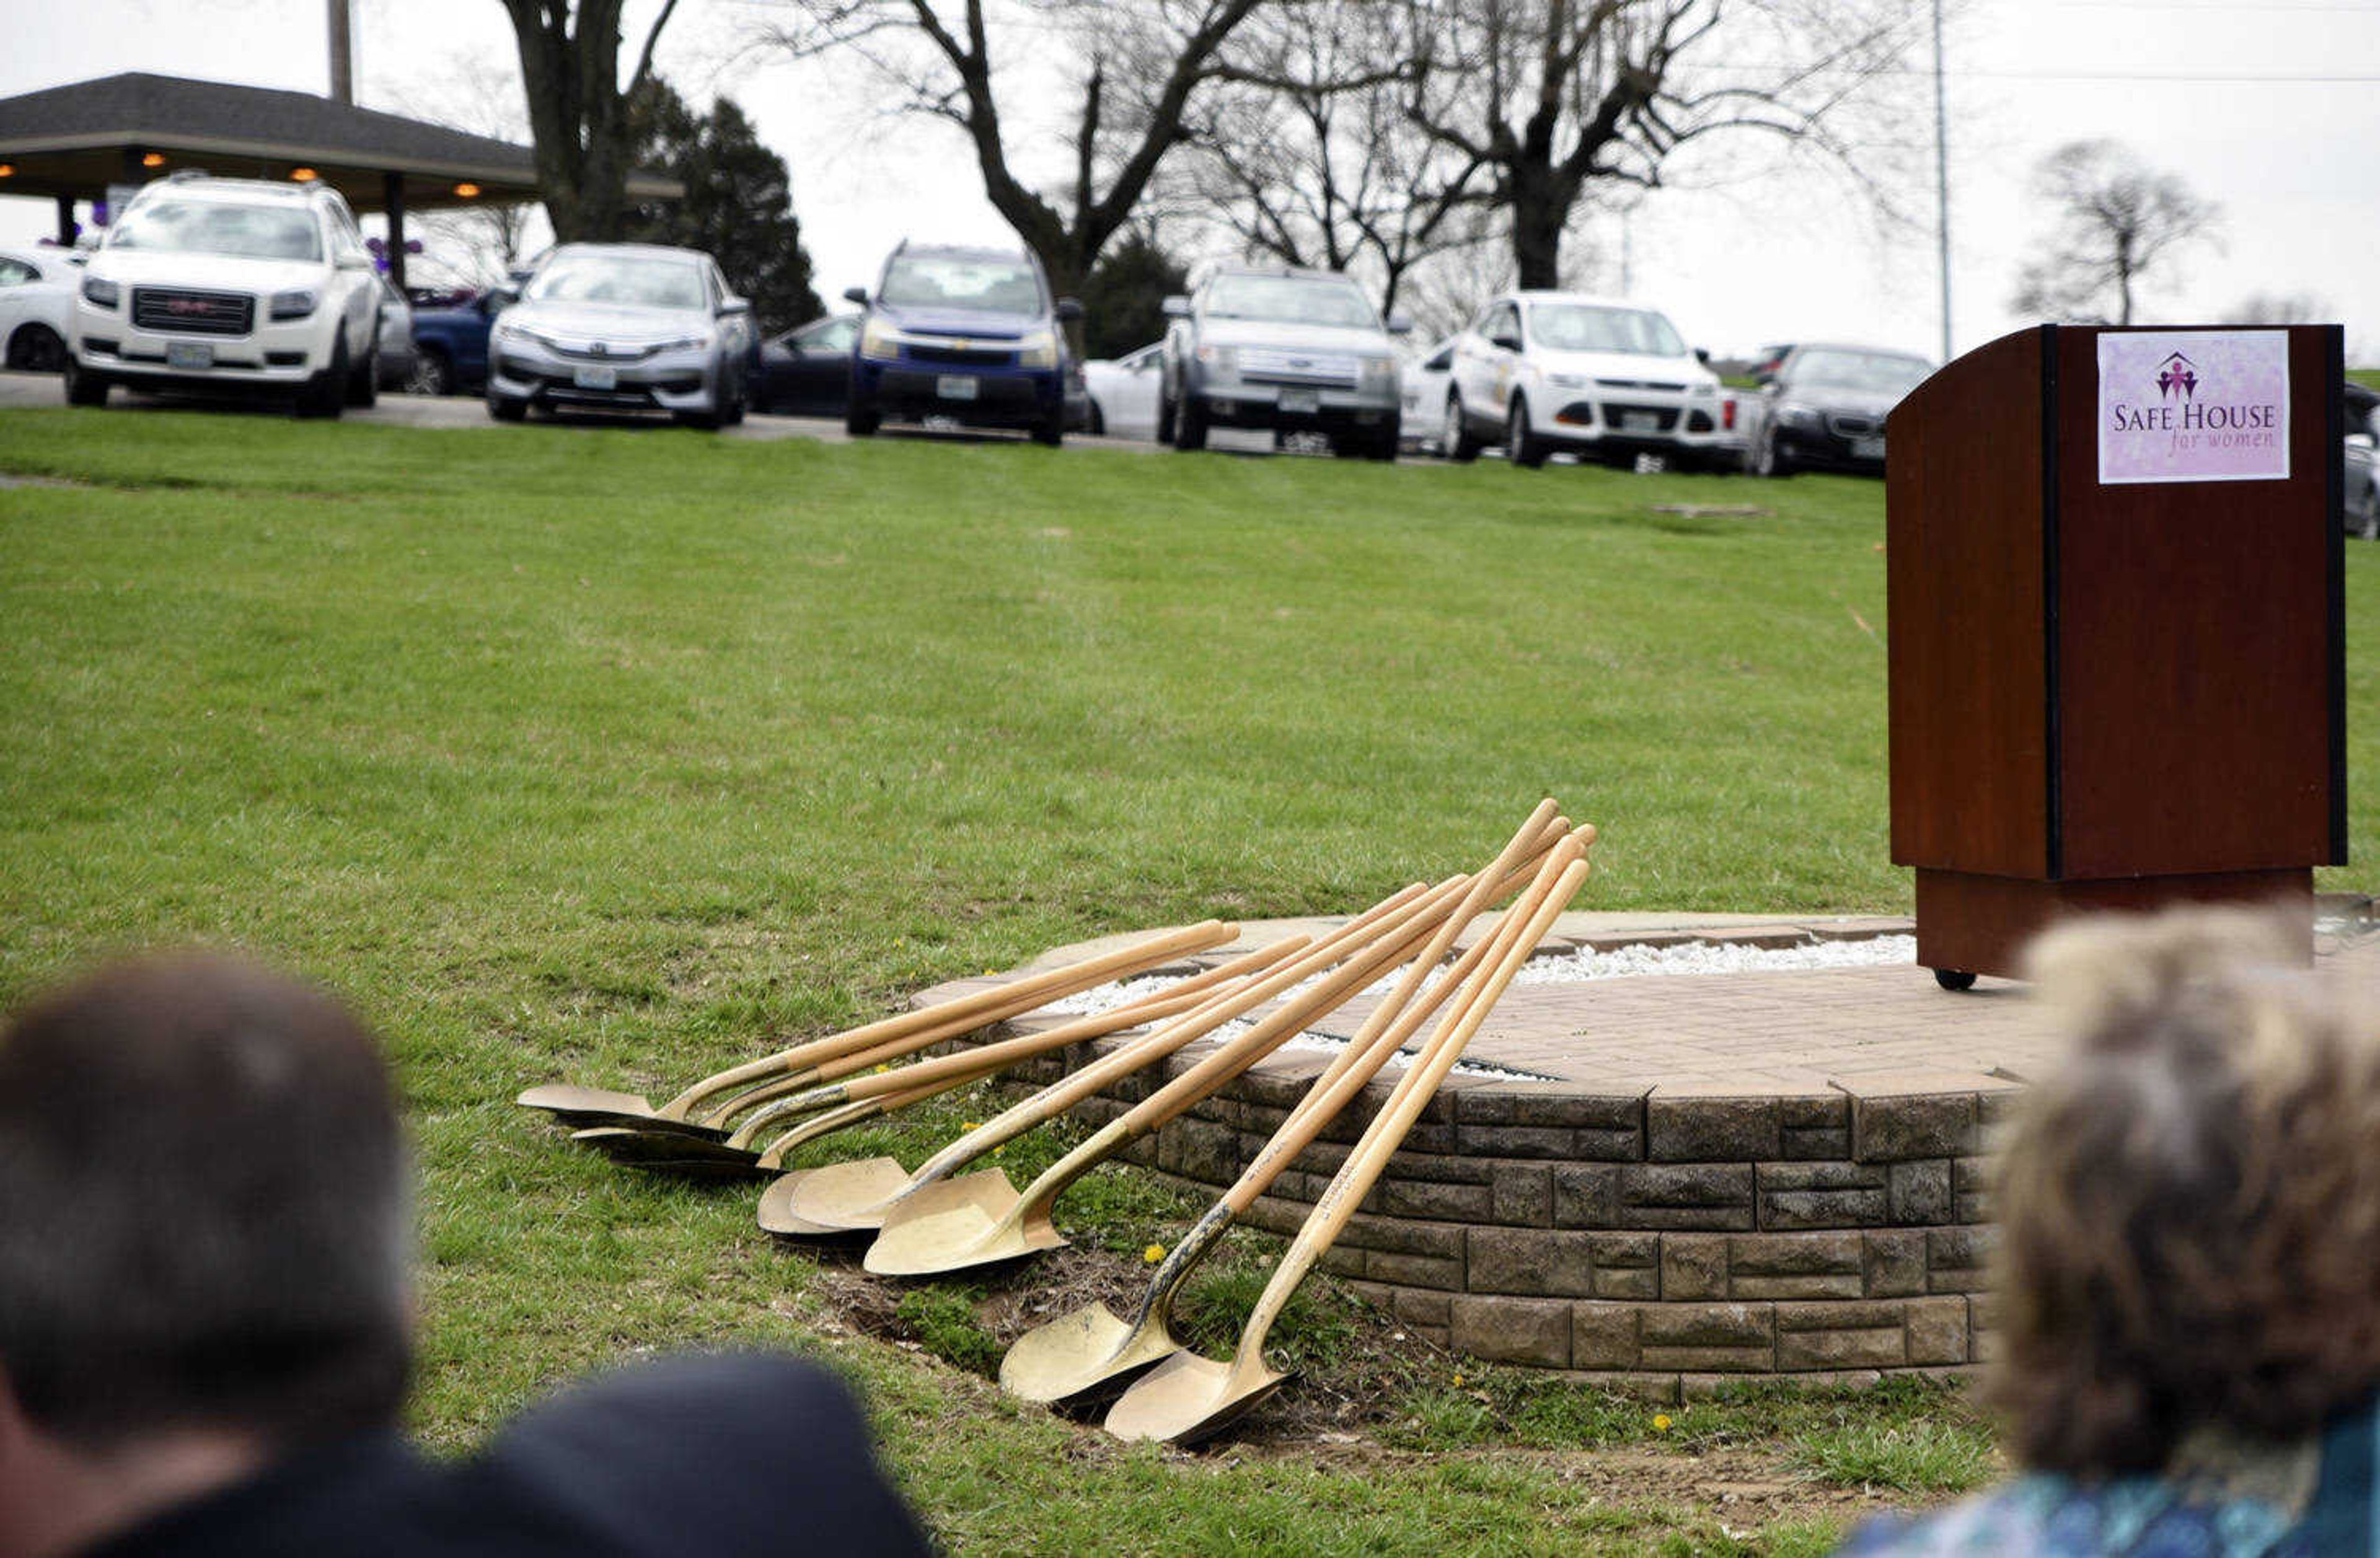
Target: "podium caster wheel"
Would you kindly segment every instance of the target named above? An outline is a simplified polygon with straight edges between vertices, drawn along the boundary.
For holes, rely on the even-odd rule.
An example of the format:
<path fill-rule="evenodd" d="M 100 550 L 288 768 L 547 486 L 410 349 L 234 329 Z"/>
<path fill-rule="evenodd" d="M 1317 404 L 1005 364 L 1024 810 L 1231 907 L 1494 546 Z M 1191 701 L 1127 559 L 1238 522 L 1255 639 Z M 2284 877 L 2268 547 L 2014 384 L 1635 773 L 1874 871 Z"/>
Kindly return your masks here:
<path fill-rule="evenodd" d="M 1944 968 L 1934 969 L 1934 977 L 1941 989 L 1951 992 L 1961 992 L 1973 988 L 1978 976 L 1973 972 Z"/>

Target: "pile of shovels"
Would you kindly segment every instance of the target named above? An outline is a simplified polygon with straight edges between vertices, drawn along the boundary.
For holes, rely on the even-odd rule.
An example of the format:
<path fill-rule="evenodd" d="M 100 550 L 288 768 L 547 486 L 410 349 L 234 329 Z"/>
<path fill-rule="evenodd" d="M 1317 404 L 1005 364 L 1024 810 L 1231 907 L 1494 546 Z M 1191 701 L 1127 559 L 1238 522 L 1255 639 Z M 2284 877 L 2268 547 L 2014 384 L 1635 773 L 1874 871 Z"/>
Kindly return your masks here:
<path fill-rule="evenodd" d="M 1148 937 L 1115 952 L 791 1048 L 702 1079 L 657 1108 L 642 1096 L 560 1084 L 530 1089 L 518 1099 L 575 1126 L 573 1140 L 640 1168 L 698 1175 L 771 1179 L 760 1199 L 760 1226 L 788 1238 L 875 1235 L 863 1261 L 869 1272 L 914 1278 L 1014 1260 L 1066 1243 L 1052 1221 L 1056 1200 L 1087 1172 L 1211 1095 L 1362 991 L 1395 981 L 1235 1182 L 1165 1258 L 1129 1319 L 1092 1305 L 1020 1336 L 1001 1367 L 1001 1385 L 1024 1399 L 1081 1407 L 1113 1399 L 1104 1421 L 1118 1435 L 1192 1443 L 1211 1436 L 1284 1382 L 1263 1359 L 1264 1338 L 1304 1278 L 1336 1239 L 1512 978 L 1584 882 L 1594 827 L 1572 825 L 1548 799 L 1480 871 L 1404 888 L 1329 934 L 1298 935 L 1179 979 L 1092 1016 L 905 1065 L 892 1064 L 1091 989 L 1161 970 L 1234 941 L 1237 927 L 1213 921 Z M 1227 1362 L 1188 1353 L 1168 1330 L 1174 1296 L 1225 1233 L 1435 1016 L 1436 1022 L 1289 1247 Z M 913 1172 L 884 1157 L 780 1174 L 790 1151 L 865 1119 L 997 1077 L 1028 1060 L 1113 1034 L 1130 1037 L 936 1151 Z M 999 1169 L 975 1167 L 1012 1140 L 1204 1040 L 1210 1048 L 1063 1156 L 1020 1193 Z M 1518 894 L 1516 902 L 1457 955 L 1458 942 L 1481 913 Z"/>

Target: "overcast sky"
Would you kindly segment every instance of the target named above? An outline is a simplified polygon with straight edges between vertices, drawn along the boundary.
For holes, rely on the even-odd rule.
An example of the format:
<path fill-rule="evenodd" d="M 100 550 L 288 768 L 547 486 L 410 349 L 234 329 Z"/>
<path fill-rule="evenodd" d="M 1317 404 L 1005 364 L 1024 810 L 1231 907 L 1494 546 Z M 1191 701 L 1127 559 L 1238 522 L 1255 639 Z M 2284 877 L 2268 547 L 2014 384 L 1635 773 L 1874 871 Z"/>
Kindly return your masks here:
<path fill-rule="evenodd" d="M 1955 349 L 1963 351 L 2027 323 L 2007 308 L 2017 270 L 2046 218 L 2027 202 L 2026 176 L 2042 152 L 2070 139 L 2113 136 L 2223 208 L 2223 249 L 2196 255 L 2144 300 L 2151 322 L 2211 320 L 2254 293 L 2314 295 L 2347 326 L 2350 362 L 2380 363 L 2380 0 L 1966 0 L 1948 36 Z M 1728 355 L 1773 339 L 1858 338 L 1937 353 L 1941 335 L 1930 189 L 1905 194 L 1925 223 L 1887 232 L 1840 184 L 1822 178 L 1729 178 L 1724 156 L 1695 186 L 1652 193 L 1627 220 L 1590 218 L 1573 249 L 1582 283 L 1663 305 L 1694 342 Z M 792 169 L 796 207 L 825 296 L 867 281 L 900 236 L 1006 240 L 1011 235 L 982 198 L 970 151 L 952 128 L 880 114 L 878 88 L 847 62 L 782 63 L 740 53 L 735 45 L 767 6 L 759 0 L 685 0 L 661 51 L 665 72 L 694 99 L 722 89 L 737 97 Z M 0 0 L 0 96 L 133 68 L 317 91 L 326 85 L 325 0 Z M 359 94 L 371 106 L 453 115 L 460 64 L 475 58 L 513 69 L 513 43 L 498 0 L 356 0 Z M 53 225 L 49 202 L 0 197 L 0 243 L 32 242 Z M 1934 127 L 1926 115 L 1906 126 L 1912 143 L 1930 149 Z M 632 29 L 657 0 L 630 0 Z"/>

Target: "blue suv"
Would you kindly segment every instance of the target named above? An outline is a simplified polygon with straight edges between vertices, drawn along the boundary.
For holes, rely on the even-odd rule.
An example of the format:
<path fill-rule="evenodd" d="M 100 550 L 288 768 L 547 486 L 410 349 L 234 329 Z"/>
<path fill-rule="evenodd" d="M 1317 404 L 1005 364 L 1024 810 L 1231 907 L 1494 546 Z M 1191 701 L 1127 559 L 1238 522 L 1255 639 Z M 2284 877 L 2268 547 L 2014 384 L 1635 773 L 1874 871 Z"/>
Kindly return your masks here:
<path fill-rule="evenodd" d="M 1066 381 L 1071 358 L 1061 325 L 1082 318 L 1081 304 L 1071 298 L 1053 300 L 1039 264 L 1029 253 L 911 244 L 905 241 L 888 258 L 874 298 L 856 287 L 844 296 L 868 310 L 853 350 L 851 389 L 845 422 L 853 436 L 871 436 L 885 419 L 948 418 L 964 425 L 1026 429 L 1041 444 L 1059 445 L 1067 424 Z"/>

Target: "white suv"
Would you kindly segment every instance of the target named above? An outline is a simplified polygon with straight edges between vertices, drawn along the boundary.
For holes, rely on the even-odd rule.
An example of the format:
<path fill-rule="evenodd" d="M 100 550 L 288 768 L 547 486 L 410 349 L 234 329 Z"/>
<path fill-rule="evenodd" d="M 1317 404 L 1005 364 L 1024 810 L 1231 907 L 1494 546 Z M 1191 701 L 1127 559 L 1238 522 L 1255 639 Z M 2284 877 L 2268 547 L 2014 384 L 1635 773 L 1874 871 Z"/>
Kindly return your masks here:
<path fill-rule="evenodd" d="M 294 393 L 299 415 L 337 416 L 344 405 L 369 406 L 374 400 L 378 290 L 374 265 L 345 201 L 327 187 L 183 175 L 148 185 L 117 214 L 84 269 L 69 320 L 66 396 L 75 406 L 103 406 L 111 385 Z"/>
<path fill-rule="evenodd" d="M 1732 462 L 1741 444 L 1718 380 L 1661 312 L 1625 301 L 1560 291 L 1521 291 L 1496 298 L 1455 341 L 1443 417 L 1442 451 L 1452 460 L 1470 460 L 1488 444 L 1502 444 L 1512 464 L 1535 468 L 1554 451 L 1568 449 L 1617 467 L 1632 468 L 1640 455 L 1656 454 L 1672 469 Z"/>

